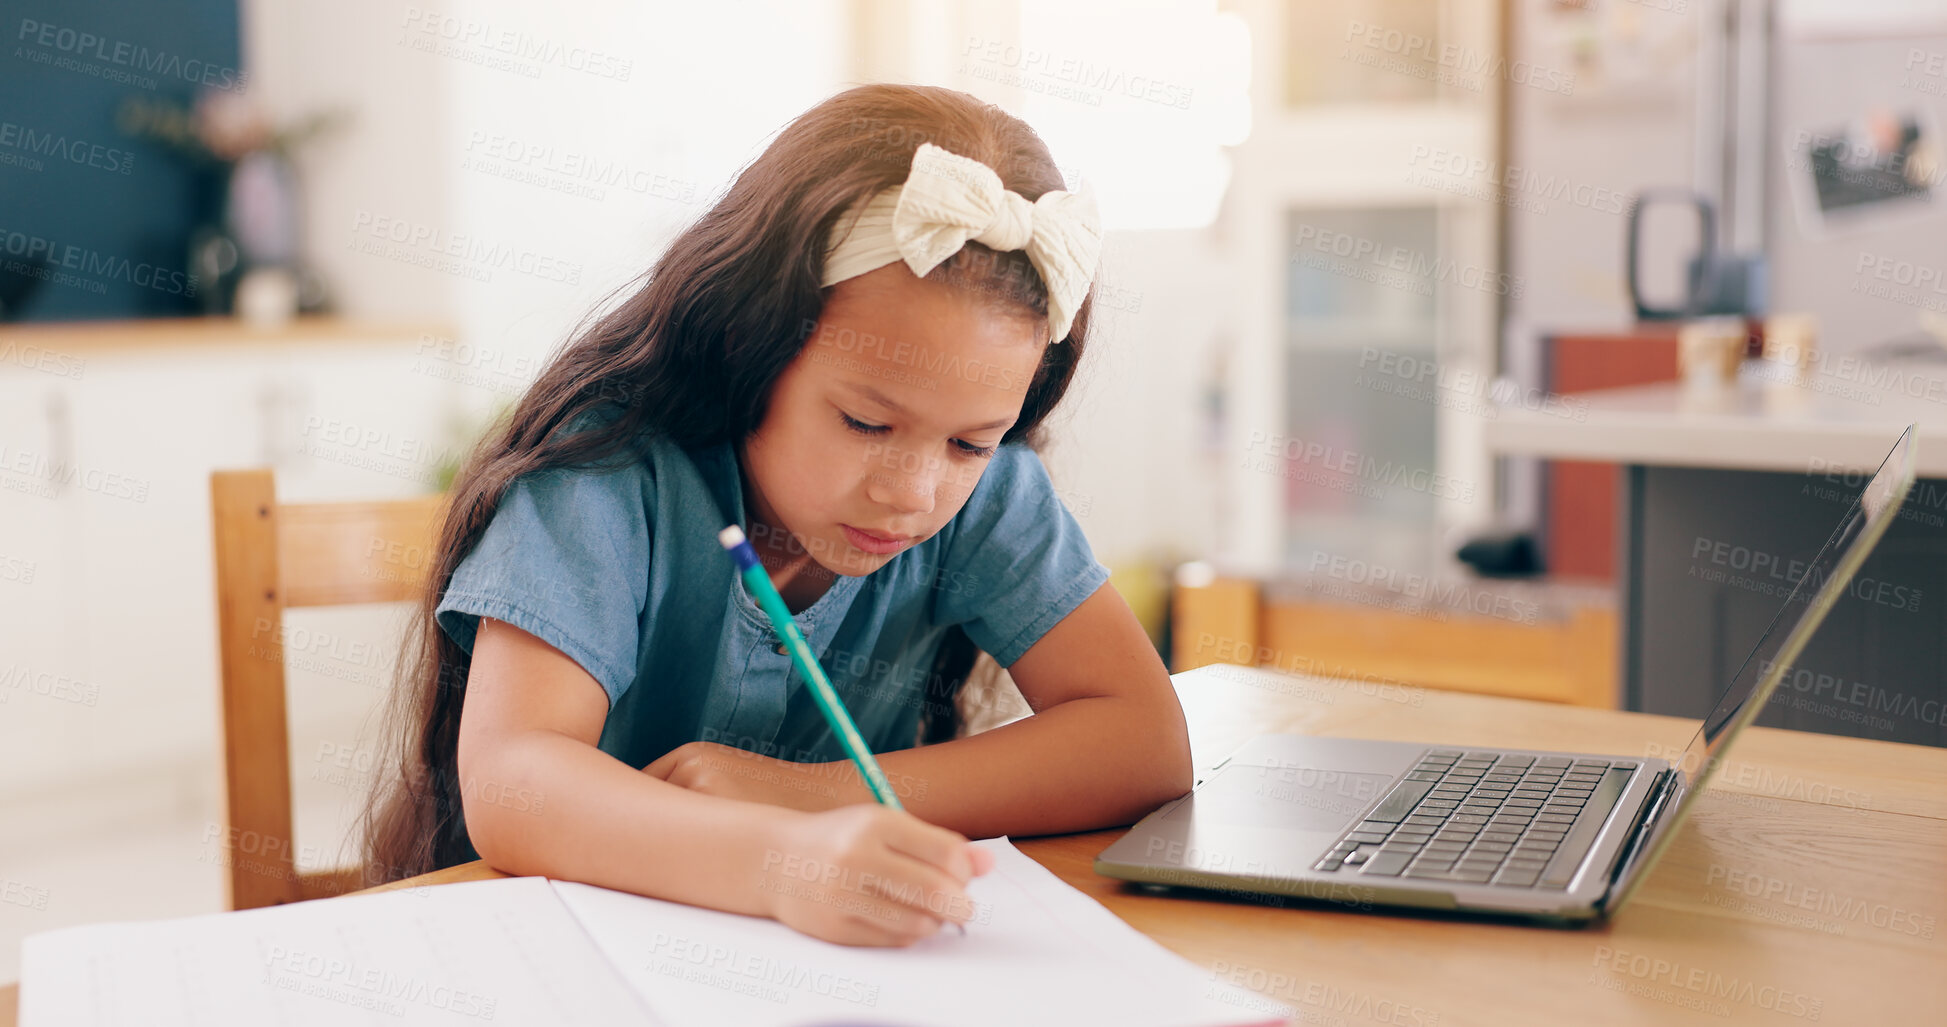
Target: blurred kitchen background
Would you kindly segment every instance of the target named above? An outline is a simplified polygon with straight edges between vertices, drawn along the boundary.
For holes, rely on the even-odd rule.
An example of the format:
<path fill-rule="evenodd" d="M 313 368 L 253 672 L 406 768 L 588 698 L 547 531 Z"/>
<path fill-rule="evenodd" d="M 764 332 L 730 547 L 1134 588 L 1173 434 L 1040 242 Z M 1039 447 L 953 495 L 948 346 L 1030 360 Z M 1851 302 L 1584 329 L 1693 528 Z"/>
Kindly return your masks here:
<path fill-rule="evenodd" d="M 1886 450 L 1901 404 L 1941 401 L 1940 125 L 1947 88 L 1947 12 L 1926 0 L 1185 0 L 754 0 L 734 3 L 410 4 L 375 0 L 5 0 L 8 54 L 0 63 L 0 722 L 0 982 L 17 976 L 19 937 L 62 924 L 224 909 L 222 764 L 209 473 L 270 467 L 280 503 L 397 498 L 439 492 L 463 451 L 608 291 L 642 270 L 796 114 L 851 83 L 898 80 L 951 86 L 1005 107 L 1038 129 L 1071 182 L 1095 187 L 1108 232 L 1090 356 L 1047 461 L 1064 498 L 1175 671 L 1216 661 L 1265 664 L 1400 695 L 1440 687 L 1699 716 L 1747 617 L 1681 649 L 1660 643 L 1631 498 L 1655 497 L 1660 462 L 1798 479 L 1821 468 L 1801 452 L 1719 440 L 1679 391 L 1707 381 L 1696 354 L 1729 324 L 1738 359 L 1791 373 L 1760 414 L 1867 426 L 1845 453 Z M 371 716 L 389 683 L 402 606 L 293 611 L 269 646 L 285 659 L 300 862 L 329 865 L 350 851 L 351 818 L 376 768 Z M 1766 722 L 1941 745 L 1939 716 L 1778 710 Z M 1696 460 L 1633 452 L 1634 439 L 1695 428 Z M 1624 258 L 1632 204 L 1656 189 L 1642 216 L 1636 293 Z M 1694 677 L 1661 675 L 1655 653 L 1694 654 Z M 1651 384 L 1627 403 L 1590 390 Z M 1932 561 L 1938 546 L 1917 540 L 1899 558 Z M 1907 635 L 1938 634 L 1936 620 L 1907 617 Z M 1813 504 L 1814 536 L 1843 508 Z"/>

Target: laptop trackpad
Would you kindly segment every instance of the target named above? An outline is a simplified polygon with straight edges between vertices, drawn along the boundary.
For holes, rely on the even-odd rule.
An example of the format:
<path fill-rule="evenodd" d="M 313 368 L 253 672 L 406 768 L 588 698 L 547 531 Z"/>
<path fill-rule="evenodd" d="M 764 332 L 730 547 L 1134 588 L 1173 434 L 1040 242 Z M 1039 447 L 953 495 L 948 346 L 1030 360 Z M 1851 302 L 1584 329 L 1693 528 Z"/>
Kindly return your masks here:
<path fill-rule="evenodd" d="M 1285 766 L 1256 766 L 1231 763 L 1214 772 L 1190 798 L 1166 814 L 1163 820 L 1193 820 L 1212 825 L 1337 831 L 1377 801 L 1396 775 Z"/>

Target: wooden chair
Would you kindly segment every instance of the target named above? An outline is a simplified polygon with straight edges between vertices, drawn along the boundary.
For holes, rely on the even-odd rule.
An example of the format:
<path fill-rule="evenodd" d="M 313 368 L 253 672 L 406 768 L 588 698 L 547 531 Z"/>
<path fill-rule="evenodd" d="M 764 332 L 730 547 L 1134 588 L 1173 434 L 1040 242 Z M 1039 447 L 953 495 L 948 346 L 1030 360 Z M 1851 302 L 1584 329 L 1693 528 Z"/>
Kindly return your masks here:
<path fill-rule="evenodd" d="M 271 470 L 213 471 L 211 482 L 219 636 L 227 821 L 224 837 L 230 908 L 245 909 L 340 894 L 363 886 L 359 867 L 299 873 L 294 864 L 293 823 L 283 651 L 283 611 L 291 608 L 413 600 L 420 595 L 446 497 L 442 494 L 401 500 L 318 504 L 277 504 Z"/>

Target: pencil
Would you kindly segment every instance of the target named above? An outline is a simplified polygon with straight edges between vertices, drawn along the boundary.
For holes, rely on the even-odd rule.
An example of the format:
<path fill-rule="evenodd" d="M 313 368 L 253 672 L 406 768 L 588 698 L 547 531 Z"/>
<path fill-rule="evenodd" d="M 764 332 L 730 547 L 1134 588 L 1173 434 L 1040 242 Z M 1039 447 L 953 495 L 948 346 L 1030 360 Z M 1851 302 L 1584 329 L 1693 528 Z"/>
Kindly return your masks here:
<path fill-rule="evenodd" d="M 877 801 L 894 809 L 903 809 L 883 771 L 860 734 L 853 720 L 801 634 L 775 586 L 739 527 L 731 524 L 719 533 L 719 541 L 739 566 L 743 578 L 768 617 L 773 629 L 811 689 L 814 698 L 841 744 L 862 775 Z"/>

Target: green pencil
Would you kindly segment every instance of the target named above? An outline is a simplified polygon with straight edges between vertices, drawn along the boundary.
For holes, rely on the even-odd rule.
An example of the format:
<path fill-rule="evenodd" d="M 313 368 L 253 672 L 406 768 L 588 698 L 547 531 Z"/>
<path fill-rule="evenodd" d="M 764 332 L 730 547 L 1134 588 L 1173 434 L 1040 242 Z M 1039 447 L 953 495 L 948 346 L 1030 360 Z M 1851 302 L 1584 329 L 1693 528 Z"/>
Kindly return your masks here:
<path fill-rule="evenodd" d="M 853 720 L 800 632 L 775 586 L 739 526 L 732 525 L 719 532 L 719 541 L 739 566 L 743 578 L 767 615 L 773 629 L 811 689 L 814 698 L 841 744 L 862 775 L 877 801 L 894 809 L 903 809 L 882 769 L 860 734 Z"/>

